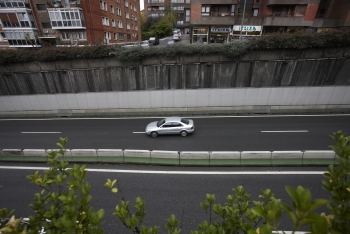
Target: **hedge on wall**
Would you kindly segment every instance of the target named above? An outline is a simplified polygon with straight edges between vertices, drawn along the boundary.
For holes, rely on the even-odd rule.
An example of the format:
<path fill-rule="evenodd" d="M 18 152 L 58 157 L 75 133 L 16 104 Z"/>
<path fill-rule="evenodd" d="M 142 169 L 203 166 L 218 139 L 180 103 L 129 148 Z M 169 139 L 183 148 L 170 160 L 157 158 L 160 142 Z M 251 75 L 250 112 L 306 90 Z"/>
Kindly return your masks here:
<path fill-rule="evenodd" d="M 281 33 L 268 34 L 261 37 L 242 40 L 234 40 L 233 42 L 225 44 L 192 44 L 186 45 L 177 43 L 166 47 L 166 48 L 158 46 L 146 48 L 140 46 L 132 47 L 123 47 L 120 45 L 100 45 L 80 47 L 55 47 L 33 48 L 21 48 L 4 50 L 0 51 L 0 64 L 8 63 L 37 61 L 41 62 L 82 58 L 91 58 L 114 57 L 121 61 L 138 61 L 144 58 L 155 56 L 159 56 L 172 57 L 180 55 L 200 55 L 221 54 L 229 57 L 233 57 L 241 55 L 251 50 L 258 49 L 300 49 L 311 48 L 334 47 L 344 47 L 350 45 L 350 29 L 345 28 L 334 31 L 325 31 L 321 32 L 309 31 L 299 32 L 292 34 L 279 34 Z"/>

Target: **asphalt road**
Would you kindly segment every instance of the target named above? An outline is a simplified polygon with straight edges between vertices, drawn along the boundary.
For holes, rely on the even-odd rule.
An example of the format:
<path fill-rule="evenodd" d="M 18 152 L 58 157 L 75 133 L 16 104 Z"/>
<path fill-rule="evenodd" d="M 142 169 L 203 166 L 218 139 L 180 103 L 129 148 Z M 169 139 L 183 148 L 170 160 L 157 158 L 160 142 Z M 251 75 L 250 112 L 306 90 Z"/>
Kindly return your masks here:
<path fill-rule="evenodd" d="M 313 199 L 320 198 L 328 198 L 328 193 L 322 189 L 322 173 L 326 169 L 322 167 L 265 167 L 261 168 L 233 167 L 208 168 L 202 167 L 172 167 L 150 166 L 106 165 L 87 165 L 91 169 L 100 169 L 111 170 L 107 172 L 88 172 L 87 179 L 91 185 L 92 205 L 96 211 L 101 208 L 105 209 L 104 227 L 107 234 L 112 233 L 125 234 L 129 233 L 122 225 L 120 221 L 112 214 L 119 201 L 107 188 L 103 186 L 107 179 L 118 179 L 122 194 L 133 206 L 136 197 L 140 195 L 146 202 L 147 215 L 144 224 L 148 226 L 158 225 L 161 233 L 166 233 L 165 224 L 171 214 L 175 214 L 177 218 L 181 220 L 182 233 L 189 233 L 197 227 L 203 220 L 208 220 L 206 215 L 201 209 L 199 203 L 205 200 L 206 193 L 216 194 L 217 203 L 224 203 L 227 195 L 232 194 L 232 188 L 243 185 L 247 192 L 252 195 L 252 199 L 256 200 L 263 189 L 270 188 L 275 193 L 275 197 L 290 205 L 292 203 L 285 190 L 284 186 L 289 185 L 295 188 L 301 185 L 311 190 Z M 29 206 L 33 200 L 34 194 L 43 190 L 35 185 L 30 185 L 26 175 L 33 174 L 35 170 L 28 168 L 36 166 L 45 167 L 45 164 L 0 163 L 0 184 L 4 186 L 0 190 L 0 206 L 16 210 L 15 217 L 29 217 L 33 212 Z M 280 229 L 285 230 L 292 230 L 290 223 L 284 214 L 281 224 Z M 28 169 L 3 169 L 8 166 L 24 166 Z M 144 173 L 139 171 L 154 171 L 159 172 L 164 170 L 164 174 Z M 140 172 L 126 173 L 112 170 L 136 170 Z M 200 172 L 217 172 L 217 174 L 206 174 Z M 222 172 L 236 172 L 239 174 L 226 174 Z M 278 174 L 289 170 L 291 174 Z M 185 171 L 194 174 L 181 174 Z M 320 172 L 317 174 L 310 174 L 310 172 Z M 171 171 L 179 174 L 170 174 Z M 317 212 L 328 211 L 323 209 Z M 272 172 L 276 174 L 265 174 Z M 303 174 L 295 174 L 298 172 Z"/>
<path fill-rule="evenodd" d="M 327 135 L 340 130 L 350 135 L 350 115 L 340 116 L 246 116 L 224 117 L 192 117 L 195 123 L 195 132 L 183 138 L 177 135 L 152 138 L 144 133 L 145 127 L 150 121 L 160 120 L 160 118 L 137 118 L 115 119 L 54 119 L 32 120 L 0 120 L 0 148 L 5 149 L 51 149 L 56 147 L 55 143 L 59 137 L 68 137 L 69 139 L 67 147 L 71 149 L 132 149 L 155 150 L 196 151 L 252 151 L 267 150 L 271 151 L 286 150 L 329 150 L 328 146 L 333 143 Z"/>

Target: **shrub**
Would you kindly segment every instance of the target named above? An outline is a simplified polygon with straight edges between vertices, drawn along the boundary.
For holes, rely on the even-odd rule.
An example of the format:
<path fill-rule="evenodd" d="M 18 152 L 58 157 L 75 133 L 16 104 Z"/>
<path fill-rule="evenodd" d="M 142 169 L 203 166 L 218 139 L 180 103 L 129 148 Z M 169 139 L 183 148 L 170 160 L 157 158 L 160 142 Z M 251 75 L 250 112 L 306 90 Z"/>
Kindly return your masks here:
<path fill-rule="evenodd" d="M 326 31 L 318 33 L 313 31 L 297 32 L 293 34 L 286 34 L 275 33 L 262 36 L 241 41 L 237 40 L 227 44 L 193 44 L 189 45 L 177 44 L 165 47 L 159 47 L 145 48 L 141 47 L 123 48 L 119 45 L 105 45 L 99 44 L 91 46 L 77 47 L 51 47 L 22 49 L 0 50 L 0 64 L 9 63 L 37 61 L 41 62 L 63 60 L 81 58 L 100 58 L 112 56 L 121 61 L 139 61 L 144 58 L 155 56 L 163 56 L 170 57 L 182 55 L 202 55 L 219 54 L 231 57 L 235 57 L 243 54 L 251 50 L 258 49 L 302 49 L 311 48 L 334 47 L 345 47 L 350 45 L 350 29 L 340 29 L 335 31 Z"/>

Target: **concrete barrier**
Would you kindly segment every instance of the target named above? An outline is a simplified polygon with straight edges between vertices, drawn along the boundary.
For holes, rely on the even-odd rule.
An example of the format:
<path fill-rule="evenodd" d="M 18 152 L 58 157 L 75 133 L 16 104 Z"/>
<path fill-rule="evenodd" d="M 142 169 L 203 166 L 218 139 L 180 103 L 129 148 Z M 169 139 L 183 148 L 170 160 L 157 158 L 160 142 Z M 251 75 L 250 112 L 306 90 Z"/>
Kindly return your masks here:
<path fill-rule="evenodd" d="M 25 149 L 23 150 L 24 160 L 26 162 L 47 162 L 48 157 L 47 157 L 45 149 Z"/>
<path fill-rule="evenodd" d="M 271 152 L 269 151 L 245 151 L 241 152 L 241 165 L 271 165 Z"/>
<path fill-rule="evenodd" d="M 209 156 L 210 160 L 210 166 L 237 166 L 241 165 L 241 161 L 240 163 L 241 157 L 241 152 L 237 151 L 231 151 L 233 152 L 227 151 L 213 151 L 215 152 L 210 152 Z"/>
<path fill-rule="evenodd" d="M 197 166 L 195 165 L 202 166 L 208 166 L 210 165 L 209 160 L 209 152 L 207 151 L 182 151 L 184 152 L 180 152 L 180 165 L 182 166 L 186 165 L 187 166 Z"/>
<path fill-rule="evenodd" d="M 151 164 L 171 165 L 180 165 L 180 159 L 179 152 L 175 151 L 165 151 L 153 150 L 155 151 L 151 151 Z"/>
<path fill-rule="evenodd" d="M 147 150 L 115 149 L 67 149 L 65 155 L 65 159 L 71 162 L 97 163 L 133 163 L 162 165 L 199 166 L 262 166 L 295 165 L 327 165 L 335 163 L 338 156 L 332 151 L 271 151 L 215 151 L 211 152 L 205 151 L 185 151 L 181 152 L 173 151 L 163 151 L 157 150 L 151 151 Z M 54 150 L 60 149 L 50 149 L 46 150 L 42 149 L 2 149 L 0 152 L 0 161 L 29 162 L 47 162 L 48 158 L 47 154 Z"/>
<path fill-rule="evenodd" d="M 95 152 L 97 152 L 97 162 L 104 163 L 106 162 L 111 163 L 122 163 L 124 162 L 123 157 L 123 150 L 121 149 L 99 149 Z"/>
<path fill-rule="evenodd" d="M 1 160 L 4 161 L 18 161 L 23 162 L 24 158 L 22 149 L 2 149 L 2 153 Z"/>
<path fill-rule="evenodd" d="M 302 165 L 303 163 L 302 159 L 303 155 L 303 152 L 301 151 L 273 151 L 272 153 L 271 160 L 271 164 L 274 165 Z"/>
<path fill-rule="evenodd" d="M 150 164 L 151 162 L 151 154 L 149 150 L 135 150 L 125 149 L 124 152 L 124 163 L 133 163 Z"/>
<path fill-rule="evenodd" d="M 327 165 L 331 164 L 335 162 L 335 152 L 331 151 L 310 151 L 306 150 L 308 151 L 304 151 L 303 158 L 303 165 Z"/>
<path fill-rule="evenodd" d="M 73 162 L 93 162 L 93 163 L 97 162 L 97 154 L 95 149 L 72 149 L 70 150 L 71 154 L 71 159 L 68 161 Z"/>

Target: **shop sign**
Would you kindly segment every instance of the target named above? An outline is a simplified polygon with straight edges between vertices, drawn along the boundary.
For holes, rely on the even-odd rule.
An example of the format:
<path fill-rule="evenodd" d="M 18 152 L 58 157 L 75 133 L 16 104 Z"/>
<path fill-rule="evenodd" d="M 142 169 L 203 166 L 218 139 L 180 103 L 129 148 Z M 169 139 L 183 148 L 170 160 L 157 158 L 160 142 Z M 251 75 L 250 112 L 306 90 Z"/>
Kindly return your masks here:
<path fill-rule="evenodd" d="M 212 28 L 211 26 L 211 32 L 231 32 L 231 28 L 229 27 L 217 27 L 213 26 Z"/>
<path fill-rule="evenodd" d="M 263 27 L 259 26 L 243 26 L 242 32 L 243 31 L 261 31 L 261 28 Z M 233 31 L 241 31 L 241 26 L 235 25 L 237 26 L 233 26 Z"/>

